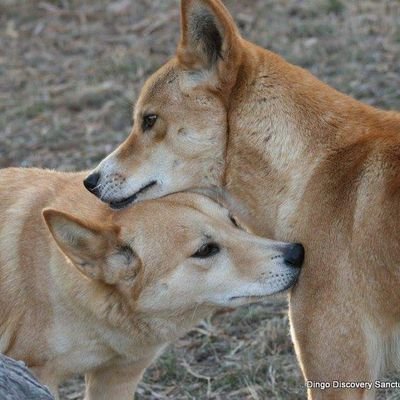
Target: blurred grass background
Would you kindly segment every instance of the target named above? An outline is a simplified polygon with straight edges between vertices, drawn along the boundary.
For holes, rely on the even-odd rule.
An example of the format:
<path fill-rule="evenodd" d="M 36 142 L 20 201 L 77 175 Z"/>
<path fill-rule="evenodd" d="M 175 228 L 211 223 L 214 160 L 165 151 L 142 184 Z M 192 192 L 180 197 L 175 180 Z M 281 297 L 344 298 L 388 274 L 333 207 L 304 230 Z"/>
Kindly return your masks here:
<path fill-rule="evenodd" d="M 32 166 L 72 170 L 91 168 L 127 136 L 130 128 L 132 107 L 144 80 L 173 54 L 179 35 L 179 0 L 0 0 L 0 167 L 15 166 Z M 400 0 L 225 0 L 244 36 L 262 46 L 279 53 L 291 62 L 307 68 L 324 81 L 364 102 L 383 108 L 400 110 Z M 138 390 L 137 399 L 281 399 L 296 400 L 305 398 L 305 391 L 289 335 L 286 300 L 281 299 L 221 313 L 206 321 L 172 346 L 147 373 Z M 62 387 L 62 400 L 82 399 L 83 382 L 81 378 L 74 378 Z M 379 393 L 380 399 L 400 399 L 400 390 Z"/>

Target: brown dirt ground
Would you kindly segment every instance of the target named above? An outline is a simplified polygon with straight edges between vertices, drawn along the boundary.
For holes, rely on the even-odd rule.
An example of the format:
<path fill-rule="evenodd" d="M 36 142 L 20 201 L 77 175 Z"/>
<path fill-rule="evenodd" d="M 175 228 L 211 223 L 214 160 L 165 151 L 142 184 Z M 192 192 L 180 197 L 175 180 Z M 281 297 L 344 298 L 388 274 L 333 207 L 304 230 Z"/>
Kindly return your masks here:
<path fill-rule="evenodd" d="M 125 138 L 130 130 L 132 105 L 145 79 L 173 54 L 178 37 L 178 0 L 46 0 L 0 0 L 0 167 L 15 166 L 32 166 L 70 170 L 78 170 L 92 167 Z M 400 109 L 400 0 L 244 0 L 240 1 L 226 0 L 244 35 L 251 40 L 284 56 L 290 61 L 307 68 L 327 83 L 367 103 L 388 109 Z M 305 391 L 290 339 L 285 299 L 273 301 L 217 315 L 202 324 L 172 346 L 147 372 L 138 390 L 137 399 L 305 399 Z M 63 400 L 82 399 L 83 381 L 75 377 L 61 388 Z M 381 399 L 400 399 L 400 390 L 379 393 Z"/>

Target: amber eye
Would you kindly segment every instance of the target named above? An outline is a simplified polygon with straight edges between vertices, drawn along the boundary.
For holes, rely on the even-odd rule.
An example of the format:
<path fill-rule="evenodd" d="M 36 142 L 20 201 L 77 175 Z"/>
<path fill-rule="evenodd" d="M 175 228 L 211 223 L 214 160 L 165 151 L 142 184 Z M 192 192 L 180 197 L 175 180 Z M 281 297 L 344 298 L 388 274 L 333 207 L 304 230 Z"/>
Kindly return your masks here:
<path fill-rule="evenodd" d="M 218 253 L 220 250 L 219 246 L 215 243 L 209 243 L 202 245 L 192 256 L 192 257 L 197 258 L 205 258 L 210 257 Z"/>
<path fill-rule="evenodd" d="M 154 114 L 148 114 L 143 117 L 142 128 L 143 132 L 148 130 L 152 128 L 155 124 L 157 120 L 158 116 Z"/>

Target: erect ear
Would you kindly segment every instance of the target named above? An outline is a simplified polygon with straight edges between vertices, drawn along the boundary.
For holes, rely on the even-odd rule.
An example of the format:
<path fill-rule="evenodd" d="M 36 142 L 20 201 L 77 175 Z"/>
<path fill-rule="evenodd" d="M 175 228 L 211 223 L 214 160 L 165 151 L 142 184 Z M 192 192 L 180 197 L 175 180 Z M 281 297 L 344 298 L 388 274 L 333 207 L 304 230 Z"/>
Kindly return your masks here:
<path fill-rule="evenodd" d="M 130 247 L 121 243 L 118 237 L 120 229 L 114 225 L 95 225 L 79 219 L 66 213 L 51 209 L 45 209 L 43 212 L 43 217 L 53 237 L 61 250 L 83 274 L 89 278 L 97 280 L 101 280 L 109 284 L 116 284 L 122 282 L 130 283 L 134 281 L 141 264 L 140 260 Z"/>
<path fill-rule="evenodd" d="M 217 84 L 231 83 L 235 80 L 239 66 L 242 52 L 240 35 L 237 26 L 228 11 L 223 4 L 221 0 L 181 0 L 181 38 L 177 53 L 178 60 L 185 68 L 194 72 L 216 72 Z"/>

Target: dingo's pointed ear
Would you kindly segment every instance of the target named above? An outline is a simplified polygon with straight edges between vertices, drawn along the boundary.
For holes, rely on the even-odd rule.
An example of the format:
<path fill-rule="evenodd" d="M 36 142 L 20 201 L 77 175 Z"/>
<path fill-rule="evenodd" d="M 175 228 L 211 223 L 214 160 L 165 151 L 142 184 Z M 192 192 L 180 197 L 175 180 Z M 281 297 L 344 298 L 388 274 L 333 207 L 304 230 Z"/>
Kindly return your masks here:
<path fill-rule="evenodd" d="M 44 209 L 43 216 L 48 227 L 53 237 L 61 250 L 83 274 L 92 279 L 101 280 L 109 284 L 116 284 L 124 281 L 128 283 L 133 281 L 141 264 L 139 259 L 130 247 L 121 243 L 118 238 L 119 231 L 119 227 L 112 225 L 94 225 L 70 215 L 53 209 Z"/>
<path fill-rule="evenodd" d="M 221 0 L 181 0 L 181 38 L 177 53 L 178 61 L 186 68 L 195 72 L 203 72 L 207 71 L 216 72 L 219 87 L 224 83 L 229 83 L 230 79 L 235 81 L 241 58 L 241 48 L 240 35 L 237 26 L 228 11 L 223 4 Z"/>

